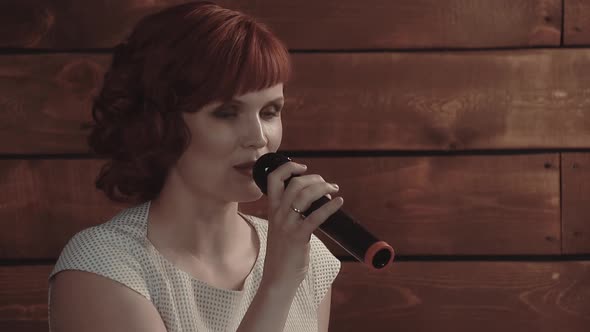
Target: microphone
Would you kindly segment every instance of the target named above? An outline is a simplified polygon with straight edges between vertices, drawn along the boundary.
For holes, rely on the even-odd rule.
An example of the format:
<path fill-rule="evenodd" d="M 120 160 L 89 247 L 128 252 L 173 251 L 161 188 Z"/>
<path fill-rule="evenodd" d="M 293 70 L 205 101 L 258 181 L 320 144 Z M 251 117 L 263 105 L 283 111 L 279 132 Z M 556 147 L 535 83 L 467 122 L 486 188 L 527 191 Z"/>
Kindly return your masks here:
<path fill-rule="evenodd" d="M 333 240 L 360 262 L 365 264 L 375 270 L 382 269 L 394 260 L 394 249 L 387 243 L 378 239 L 370 233 L 353 218 L 340 209 L 333 214 L 323 223 L 318 227 L 324 234 Z M 254 180 L 257 185 L 266 196 L 267 193 L 267 176 L 277 168 L 283 164 L 292 161 L 289 157 L 284 156 L 280 154 L 271 152 L 260 157 L 253 166 L 253 176 Z M 306 217 L 326 203 L 330 201 L 329 197 L 323 196 L 311 204 L 310 208 L 302 213 Z M 295 174 L 284 182 L 286 187 L 292 178 L 300 175 Z"/>

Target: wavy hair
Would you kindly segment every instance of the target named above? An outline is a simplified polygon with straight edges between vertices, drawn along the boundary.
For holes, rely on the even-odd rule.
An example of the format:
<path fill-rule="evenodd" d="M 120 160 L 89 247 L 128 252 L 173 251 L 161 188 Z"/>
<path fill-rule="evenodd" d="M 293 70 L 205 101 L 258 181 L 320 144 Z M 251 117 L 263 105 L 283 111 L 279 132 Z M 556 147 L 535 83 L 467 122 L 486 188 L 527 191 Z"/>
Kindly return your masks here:
<path fill-rule="evenodd" d="M 169 169 L 175 164 L 187 147 L 192 136 L 182 117 L 182 112 L 195 112 L 208 103 L 217 100 L 227 100 L 239 95 L 289 81 L 292 69 L 288 50 L 266 25 L 243 13 L 224 8 L 210 1 L 197 1 L 170 7 L 145 17 L 137 23 L 127 39 L 115 47 L 111 65 L 105 74 L 102 87 L 92 106 L 93 121 L 88 139 L 89 149 L 99 157 L 107 159 L 95 181 L 96 188 L 103 191 L 110 200 L 117 202 L 140 202 L 157 198 L 162 188 Z"/>

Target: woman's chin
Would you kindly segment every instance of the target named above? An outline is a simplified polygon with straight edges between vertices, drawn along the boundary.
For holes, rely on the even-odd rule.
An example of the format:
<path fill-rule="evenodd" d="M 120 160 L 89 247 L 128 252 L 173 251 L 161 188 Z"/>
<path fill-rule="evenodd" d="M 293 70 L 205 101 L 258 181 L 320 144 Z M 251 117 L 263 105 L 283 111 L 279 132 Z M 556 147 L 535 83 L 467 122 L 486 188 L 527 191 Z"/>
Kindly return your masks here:
<path fill-rule="evenodd" d="M 253 202 L 258 200 L 262 198 L 263 194 L 261 191 L 253 181 L 251 188 L 248 188 L 247 193 L 245 189 L 238 197 L 238 202 Z"/>

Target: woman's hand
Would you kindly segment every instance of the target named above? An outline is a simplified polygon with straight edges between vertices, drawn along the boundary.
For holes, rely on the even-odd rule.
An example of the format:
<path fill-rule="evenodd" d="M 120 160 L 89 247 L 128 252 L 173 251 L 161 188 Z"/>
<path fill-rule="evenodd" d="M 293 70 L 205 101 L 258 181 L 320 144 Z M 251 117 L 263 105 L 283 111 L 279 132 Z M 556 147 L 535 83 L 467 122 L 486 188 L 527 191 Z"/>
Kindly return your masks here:
<path fill-rule="evenodd" d="M 266 256 L 262 281 L 266 284 L 277 284 L 298 287 L 305 277 L 308 271 L 311 235 L 325 221 L 343 205 L 343 199 L 338 197 L 320 207 L 304 219 L 290 207 L 294 207 L 302 211 L 306 211 L 312 203 L 323 196 L 327 196 L 331 199 L 330 193 L 336 193 L 339 189 L 332 184 L 328 183 L 318 174 L 294 176 L 285 189 L 284 181 L 293 175 L 303 174 L 307 169 L 302 165 L 292 162 L 287 162 L 276 169 L 267 176 L 267 195 L 269 202 L 268 221 L 269 219 Z"/>

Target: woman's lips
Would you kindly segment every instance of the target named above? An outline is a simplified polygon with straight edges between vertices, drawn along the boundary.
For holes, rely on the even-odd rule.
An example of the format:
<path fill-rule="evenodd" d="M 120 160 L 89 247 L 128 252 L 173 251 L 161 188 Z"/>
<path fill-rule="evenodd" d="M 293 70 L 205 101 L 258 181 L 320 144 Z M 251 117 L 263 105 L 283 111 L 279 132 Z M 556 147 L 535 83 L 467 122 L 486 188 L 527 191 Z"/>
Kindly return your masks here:
<path fill-rule="evenodd" d="M 252 168 L 241 168 L 235 167 L 233 168 L 241 174 L 250 177 L 252 177 L 253 172 Z"/>

